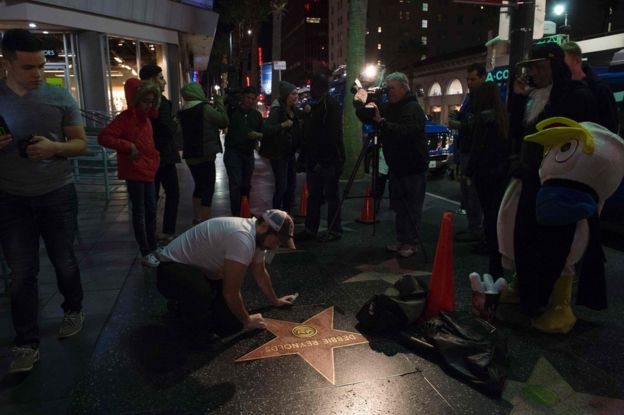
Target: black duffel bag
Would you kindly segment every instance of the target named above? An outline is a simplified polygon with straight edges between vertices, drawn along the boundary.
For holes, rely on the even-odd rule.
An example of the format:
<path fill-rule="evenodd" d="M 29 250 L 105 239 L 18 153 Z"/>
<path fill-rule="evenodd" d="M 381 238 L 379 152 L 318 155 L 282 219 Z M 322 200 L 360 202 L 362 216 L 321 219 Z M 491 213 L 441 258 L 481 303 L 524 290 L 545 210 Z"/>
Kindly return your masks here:
<path fill-rule="evenodd" d="M 427 294 L 427 284 L 421 278 L 409 275 L 405 275 L 392 286 L 385 290 L 384 294 L 374 296 L 365 303 L 356 315 L 358 322 L 358 329 L 364 332 L 379 334 L 396 332 L 417 321 L 424 310 Z"/>

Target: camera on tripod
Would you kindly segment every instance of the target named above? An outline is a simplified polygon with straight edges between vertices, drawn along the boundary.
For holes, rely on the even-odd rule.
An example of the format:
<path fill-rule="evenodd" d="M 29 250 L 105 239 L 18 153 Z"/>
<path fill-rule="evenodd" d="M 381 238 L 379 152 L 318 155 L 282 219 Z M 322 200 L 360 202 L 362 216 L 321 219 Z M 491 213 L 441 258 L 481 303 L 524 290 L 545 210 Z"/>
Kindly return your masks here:
<path fill-rule="evenodd" d="M 383 103 L 387 101 L 387 94 L 388 92 L 386 87 L 382 87 L 364 88 L 360 80 L 356 78 L 350 90 L 353 95 L 354 93 L 354 101 L 359 101 L 365 106 L 360 112 L 360 117 L 363 122 L 372 122 L 375 115 L 375 107 L 366 104 L 374 103 L 378 108 Z"/>

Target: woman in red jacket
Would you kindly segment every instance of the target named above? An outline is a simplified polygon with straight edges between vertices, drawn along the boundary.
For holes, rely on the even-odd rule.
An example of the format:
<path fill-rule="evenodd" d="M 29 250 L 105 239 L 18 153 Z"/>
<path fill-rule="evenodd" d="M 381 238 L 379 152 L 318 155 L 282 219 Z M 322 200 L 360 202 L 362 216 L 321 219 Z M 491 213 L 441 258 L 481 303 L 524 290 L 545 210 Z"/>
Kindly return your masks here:
<path fill-rule="evenodd" d="M 132 218 L 135 237 L 139 245 L 142 256 L 142 264 L 151 267 L 157 267 L 159 263 L 157 252 L 158 247 L 156 237 L 156 215 L 157 211 L 154 182 L 160 159 L 159 154 L 154 145 L 152 129 L 149 117 L 158 108 L 160 97 L 160 91 L 155 83 L 132 78 L 127 80 L 124 86 L 128 109 L 119 114 L 99 135 L 98 142 L 103 146 L 117 150 L 118 168 L 118 177 L 126 181 L 128 193 L 132 208 Z"/>

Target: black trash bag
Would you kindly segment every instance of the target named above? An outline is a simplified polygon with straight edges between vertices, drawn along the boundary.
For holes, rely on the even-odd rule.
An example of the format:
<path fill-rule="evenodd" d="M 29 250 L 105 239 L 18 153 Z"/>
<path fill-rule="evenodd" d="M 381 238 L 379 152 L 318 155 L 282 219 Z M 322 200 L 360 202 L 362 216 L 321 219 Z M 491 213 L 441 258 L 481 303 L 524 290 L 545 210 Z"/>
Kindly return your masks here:
<path fill-rule="evenodd" d="M 507 376 L 509 363 L 507 340 L 500 334 L 496 328 L 484 320 L 467 314 L 463 315 L 441 311 L 439 316 L 419 326 L 412 327 L 400 333 L 400 339 L 414 350 L 434 350 L 441 356 L 445 366 L 460 378 L 494 396 L 499 397 L 502 393 Z"/>
<path fill-rule="evenodd" d="M 392 286 L 385 290 L 384 294 L 374 296 L 365 303 L 356 315 L 359 323 L 358 327 L 361 331 L 378 334 L 396 332 L 405 328 L 416 321 L 424 310 L 427 294 L 427 284 L 421 278 L 409 275 L 405 275 Z"/>

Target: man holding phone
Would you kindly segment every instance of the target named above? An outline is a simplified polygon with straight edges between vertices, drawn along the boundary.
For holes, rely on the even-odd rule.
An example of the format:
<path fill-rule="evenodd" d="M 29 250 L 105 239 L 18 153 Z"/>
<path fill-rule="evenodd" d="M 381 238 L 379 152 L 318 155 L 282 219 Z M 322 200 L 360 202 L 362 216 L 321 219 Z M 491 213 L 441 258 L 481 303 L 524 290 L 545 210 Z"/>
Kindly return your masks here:
<path fill-rule="evenodd" d="M 0 135 L 0 238 L 3 254 L 11 270 L 11 305 L 13 324 L 16 332 L 14 354 L 8 373 L 28 372 L 39 359 L 38 298 L 37 275 L 39 271 L 39 237 L 43 238 L 49 258 L 55 269 L 59 291 L 63 296 L 64 317 L 58 333 L 59 338 L 69 337 L 79 332 L 83 323 L 82 302 L 83 296 L 78 265 L 73 246 L 76 228 L 78 203 L 69 157 L 82 154 L 86 151 L 85 133 L 79 109 L 67 90 L 44 83 L 44 66 L 46 62 L 41 41 L 25 29 L 12 29 L 5 32 L 2 41 L 2 52 L 7 64 L 7 78 L 0 82 L 0 114 L 5 122 L 5 134 Z"/>

